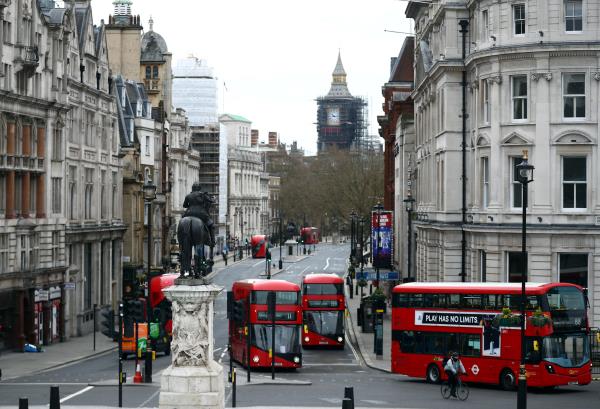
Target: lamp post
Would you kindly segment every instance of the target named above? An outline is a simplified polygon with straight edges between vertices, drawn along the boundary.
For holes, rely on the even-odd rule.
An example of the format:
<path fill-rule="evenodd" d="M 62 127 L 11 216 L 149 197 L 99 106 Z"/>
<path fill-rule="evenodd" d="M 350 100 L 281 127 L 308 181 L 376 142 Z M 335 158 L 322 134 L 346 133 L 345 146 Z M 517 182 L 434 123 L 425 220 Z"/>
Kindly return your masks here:
<path fill-rule="evenodd" d="M 412 238 L 412 213 L 414 209 L 414 205 L 415 199 L 411 195 L 409 190 L 407 199 L 403 200 L 407 214 L 408 235 L 407 240 L 407 281 L 410 282 L 411 280 L 411 270 Z"/>
<path fill-rule="evenodd" d="M 280 210 L 279 215 L 279 243 L 280 255 L 279 259 L 278 266 L 280 270 L 283 268 L 282 249 L 284 243 L 283 236 L 283 231 L 282 222 L 283 216 Z"/>
<path fill-rule="evenodd" d="M 151 344 L 149 327 L 152 320 L 152 308 L 150 302 L 151 267 L 152 253 L 152 203 L 156 198 L 156 192 L 157 188 L 150 179 L 143 185 L 143 193 L 144 201 L 147 207 L 147 251 L 148 255 L 147 264 L 147 274 L 145 294 L 146 302 L 146 311 L 148 327 L 147 344 L 145 356 L 145 367 L 146 383 L 152 383 L 152 375 Z M 137 334 L 137 327 L 136 329 L 136 336 Z"/>
<path fill-rule="evenodd" d="M 350 214 L 351 222 L 351 232 L 350 230 L 351 236 L 351 247 L 350 258 L 350 262 L 353 263 L 354 261 L 356 242 L 356 228 L 355 224 L 357 215 L 355 211 L 353 209 Z"/>
<path fill-rule="evenodd" d="M 534 166 L 528 162 L 528 151 L 524 149 L 522 161 L 515 167 L 518 174 L 518 180 L 522 185 L 522 246 L 521 250 L 522 254 L 521 293 L 520 307 L 521 311 L 521 346 L 520 363 L 518 387 L 518 394 L 517 409 L 526 409 L 527 405 L 527 391 L 525 363 L 525 351 L 526 347 L 525 330 L 525 317 L 526 293 L 525 288 L 527 276 L 527 262 L 526 239 L 526 211 L 528 204 L 528 184 L 533 181 L 533 174 Z"/>
<path fill-rule="evenodd" d="M 373 263 L 375 266 L 376 271 L 377 288 L 379 288 L 380 274 L 379 270 L 380 266 L 381 254 L 380 255 L 381 249 L 381 212 L 383 209 L 383 205 L 379 202 L 372 208 L 376 211 L 377 217 L 377 259 L 380 260 L 373 259 Z M 375 264 L 376 260 L 377 261 L 376 266 Z"/>

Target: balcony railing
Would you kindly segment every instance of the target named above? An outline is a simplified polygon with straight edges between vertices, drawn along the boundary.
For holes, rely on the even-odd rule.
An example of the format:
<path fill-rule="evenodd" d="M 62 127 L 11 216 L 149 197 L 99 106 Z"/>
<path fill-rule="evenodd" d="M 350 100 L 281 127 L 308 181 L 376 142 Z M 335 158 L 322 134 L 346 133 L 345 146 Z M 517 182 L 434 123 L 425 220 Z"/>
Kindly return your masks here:
<path fill-rule="evenodd" d="M 39 51 L 37 46 L 23 46 L 20 53 L 15 59 L 15 72 L 23 71 L 30 78 L 34 73 L 39 64 Z"/>
<path fill-rule="evenodd" d="M 160 92 L 160 79 L 144 79 L 144 84 L 145 88 L 148 93 L 156 93 Z"/>

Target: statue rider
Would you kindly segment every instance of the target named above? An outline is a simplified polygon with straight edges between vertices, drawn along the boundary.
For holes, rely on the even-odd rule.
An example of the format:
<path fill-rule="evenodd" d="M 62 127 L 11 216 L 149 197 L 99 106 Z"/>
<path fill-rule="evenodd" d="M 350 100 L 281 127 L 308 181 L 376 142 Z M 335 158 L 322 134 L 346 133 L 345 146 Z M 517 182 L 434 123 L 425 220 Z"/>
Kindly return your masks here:
<path fill-rule="evenodd" d="M 197 182 L 192 185 L 192 192 L 186 195 L 183 205 L 186 210 L 182 217 L 190 216 L 200 218 L 207 228 L 209 235 L 209 246 L 213 248 L 215 244 L 214 231 L 214 224 L 210 216 L 210 208 L 215 202 L 207 192 L 202 192 L 202 187 L 200 183 Z"/>

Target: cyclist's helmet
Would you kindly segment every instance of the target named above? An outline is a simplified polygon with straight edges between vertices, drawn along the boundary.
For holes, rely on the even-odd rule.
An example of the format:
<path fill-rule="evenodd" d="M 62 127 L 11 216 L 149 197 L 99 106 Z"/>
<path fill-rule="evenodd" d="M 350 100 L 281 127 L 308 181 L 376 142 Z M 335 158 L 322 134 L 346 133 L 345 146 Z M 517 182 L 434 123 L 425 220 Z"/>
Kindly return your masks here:
<path fill-rule="evenodd" d="M 451 356 L 453 359 L 457 359 L 459 358 L 459 354 L 457 352 L 453 352 L 451 355 Z"/>

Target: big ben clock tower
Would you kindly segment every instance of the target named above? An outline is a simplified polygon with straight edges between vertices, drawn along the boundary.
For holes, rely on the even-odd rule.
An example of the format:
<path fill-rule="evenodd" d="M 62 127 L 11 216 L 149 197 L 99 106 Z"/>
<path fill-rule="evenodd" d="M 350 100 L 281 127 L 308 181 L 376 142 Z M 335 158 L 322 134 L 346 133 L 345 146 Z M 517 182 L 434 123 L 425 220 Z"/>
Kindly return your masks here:
<path fill-rule="evenodd" d="M 366 134 L 366 102 L 361 97 L 353 97 L 348 89 L 345 72 L 341 58 L 341 54 L 338 54 L 337 63 L 332 74 L 332 80 L 330 89 L 327 95 L 317 98 L 317 114 L 318 150 L 319 154 L 333 147 L 347 150 L 360 148 L 360 143 Z"/>

